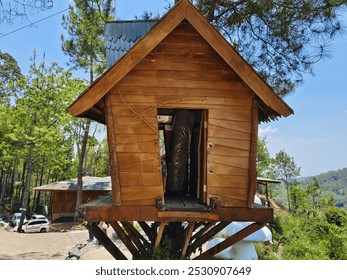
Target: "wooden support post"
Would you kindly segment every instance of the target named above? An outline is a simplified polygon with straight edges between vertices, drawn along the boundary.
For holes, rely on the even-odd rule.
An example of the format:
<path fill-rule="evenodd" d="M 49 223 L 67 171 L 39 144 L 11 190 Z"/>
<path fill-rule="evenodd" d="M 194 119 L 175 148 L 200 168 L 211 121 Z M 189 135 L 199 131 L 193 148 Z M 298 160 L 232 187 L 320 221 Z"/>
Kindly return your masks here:
<path fill-rule="evenodd" d="M 92 233 L 96 238 L 115 259 L 122 260 L 127 260 L 126 256 L 121 252 L 121 251 L 108 237 L 99 227 L 99 226 L 95 224 L 93 225 L 88 224 L 87 223 L 86 228 L 92 232 Z"/>
<path fill-rule="evenodd" d="M 209 222 L 206 224 L 205 222 L 205 226 L 195 234 L 191 237 L 192 241 L 197 239 L 205 233 L 212 227 L 217 223 L 215 222 Z M 201 224 L 200 226 L 202 226 Z"/>
<path fill-rule="evenodd" d="M 265 183 L 266 193 L 266 203 L 267 207 L 270 207 L 270 203 L 268 191 L 268 183 Z"/>
<path fill-rule="evenodd" d="M 109 223 L 118 235 L 120 239 L 121 239 L 123 243 L 128 249 L 133 256 L 133 257 L 138 255 L 139 253 L 139 252 L 136 247 L 132 242 L 130 238 L 129 238 L 121 227 L 118 223 L 119 222 L 109 222 Z"/>
<path fill-rule="evenodd" d="M 147 239 L 143 236 L 140 233 L 133 225 L 132 222 L 122 222 L 123 226 L 125 226 L 126 229 L 138 239 L 142 241 L 142 243 L 145 243 L 149 245 L 149 243 Z"/>
<path fill-rule="evenodd" d="M 127 231 L 128 232 L 128 236 L 136 246 L 139 252 L 142 253 L 146 253 L 146 248 L 143 243 L 147 243 L 149 245 L 147 241 L 133 226 L 130 222 L 121 222 L 123 226 Z"/>
<path fill-rule="evenodd" d="M 229 247 L 240 241 L 251 234 L 260 229 L 265 225 L 261 224 L 253 223 L 235 234 L 229 237 L 220 243 L 206 251 L 194 259 L 196 260 L 200 260 L 209 259 L 220 252 Z"/>
<path fill-rule="evenodd" d="M 121 205 L 121 195 L 120 186 L 119 169 L 116 151 L 115 134 L 115 130 L 113 118 L 111 104 L 110 95 L 108 92 L 105 97 L 105 118 L 107 126 L 107 134 L 109 150 L 109 159 L 111 174 L 112 189 L 113 199 L 114 205 L 118 206 Z"/>
<path fill-rule="evenodd" d="M 184 242 L 182 248 L 182 257 L 184 257 L 186 255 L 188 247 L 189 246 L 192 235 L 195 225 L 196 222 L 191 222 L 186 230 L 186 232 Z"/>
<path fill-rule="evenodd" d="M 160 224 L 158 233 L 156 239 L 155 244 L 153 249 L 153 253 L 157 253 L 156 252 L 160 244 L 161 239 L 164 231 L 164 229 L 167 224 L 166 222 L 161 222 Z"/>
<path fill-rule="evenodd" d="M 256 158 L 257 152 L 258 130 L 259 116 L 258 118 L 259 103 L 258 99 L 254 97 L 252 104 L 252 116 L 251 125 L 252 123 L 251 132 L 250 157 L 249 158 L 249 178 L 248 201 L 248 207 L 253 207 L 254 205 L 254 198 L 256 190 L 257 184 Z"/>
<path fill-rule="evenodd" d="M 221 222 L 215 226 L 203 235 L 198 239 L 193 242 L 192 245 L 194 248 L 198 248 L 202 246 L 205 242 L 212 238 L 214 235 L 218 233 L 223 229 L 231 223 L 229 222 Z"/>
<path fill-rule="evenodd" d="M 204 128 L 203 135 L 203 163 L 202 167 L 203 177 L 203 182 L 202 186 L 203 190 L 203 194 L 202 199 L 203 197 L 203 203 L 207 203 L 207 191 L 208 193 L 207 186 L 207 143 L 208 127 L 207 114 L 207 110 L 204 110 L 203 113 Z"/>
<path fill-rule="evenodd" d="M 201 112 L 200 123 L 199 128 L 199 132 L 197 152 L 197 197 L 199 200 L 201 196 L 203 196 L 201 185 L 201 181 L 202 177 L 201 175 L 202 171 L 201 164 L 201 149 L 202 151 L 201 145 L 202 139 L 202 135 L 204 124 L 204 112 Z M 203 144 L 203 149 L 207 149 L 206 148 Z"/>
<path fill-rule="evenodd" d="M 149 226 L 146 222 L 142 221 L 138 221 L 139 226 L 140 225 L 142 229 L 146 234 L 151 243 L 153 244 L 155 243 L 156 235 L 156 231 Z"/>

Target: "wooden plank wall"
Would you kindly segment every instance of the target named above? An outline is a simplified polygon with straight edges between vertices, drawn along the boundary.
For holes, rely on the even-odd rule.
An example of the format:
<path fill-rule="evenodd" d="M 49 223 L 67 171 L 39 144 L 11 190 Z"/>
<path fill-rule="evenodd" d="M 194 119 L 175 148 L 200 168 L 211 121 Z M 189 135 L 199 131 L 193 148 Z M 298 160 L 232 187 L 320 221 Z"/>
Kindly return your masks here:
<path fill-rule="evenodd" d="M 208 153 L 208 196 L 218 196 L 224 206 L 247 206 L 250 139 L 251 131 L 251 111 L 253 95 L 246 88 L 241 80 L 188 22 L 184 21 L 169 35 L 126 76 L 110 91 L 110 97 L 114 121 L 115 137 L 120 176 L 121 193 L 122 203 L 129 205 L 154 205 L 156 197 L 164 194 L 161 179 L 159 147 L 157 121 L 157 108 L 165 108 L 208 109 L 208 141 L 210 145 Z"/>
<path fill-rule="evenodd" d="M 75 213 L 77 191 L 55 191 L 53 195 L 52 204 L 52 212 L 55 213 Z M 108 191 L 103 191 L 97 190 L 99 191 L 83 191 L 82 194 L 82 203 L 89 202 L 87 201 L 93 200 L 106 193 L 108 193 Z"/>
<path fill-rule="evenodd" d="M 57 192 L 57 191 L 53 193 L 52 206 L 52 212 L 55 213 L 74 213 L 76 204 L 76 192 L 72 191 L 61 191 Z"/>

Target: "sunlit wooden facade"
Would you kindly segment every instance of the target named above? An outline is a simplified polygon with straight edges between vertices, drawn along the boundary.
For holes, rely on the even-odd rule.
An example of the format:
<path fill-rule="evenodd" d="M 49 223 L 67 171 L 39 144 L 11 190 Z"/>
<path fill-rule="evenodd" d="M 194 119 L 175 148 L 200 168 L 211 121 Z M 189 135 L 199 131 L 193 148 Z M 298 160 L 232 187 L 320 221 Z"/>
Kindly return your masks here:
<path fill-rule="evenodd" d="M 233 221 L 253 221 L 257 223 L 247 230 L 247 235 L 273 219 L 273 211 L 269 208 L 255 208 L 253 204 L 256 187 L 256 152 L 259 122 L 293 114 L 292 110 L 258 75 L 224 38 L 218 33 L 189 1 L 182 0 L 118 61 L 85 91 L 67 110 L 74 116 L 90 118 L 107 125 L 112 185 L 112 195 L 107 203 L 94 202 L 85 206 L 88 221 L 106 220 L 123 236 L 119 223 L 129 226 L 128 221 L 156 221 L 161 223 L 155 243 L 159 244 L 163 229 L 168 222 L 185 221 L 190 222 L 183 251 L 193 241 L 192 232 L 207 225 L 212 228 L 219 225 L 219 229 Z M 165 167 L 169 173 L 170 158 L 172 151 L 176 112 L 183 112 L 191 116 L 191 133 L 189 145 L 188 175 L 185 180 L 186 190 L 168 196 L 167 172 L 162 172 Z M 122 257 L 112 245 L 109 249 L 117 259 Z M 132 236 L 125 236 L 125 244 L 132 242 Z M 146 232 L 146 226 L 141 222 Z"/>

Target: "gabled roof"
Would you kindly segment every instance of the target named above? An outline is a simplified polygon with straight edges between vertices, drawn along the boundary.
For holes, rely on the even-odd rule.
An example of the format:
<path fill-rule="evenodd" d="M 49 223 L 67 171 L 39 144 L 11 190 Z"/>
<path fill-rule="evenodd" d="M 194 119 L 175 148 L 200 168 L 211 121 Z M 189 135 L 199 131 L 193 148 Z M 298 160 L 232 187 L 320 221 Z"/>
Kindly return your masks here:
<path fill-rule="evenodd" d="M 138 42 L 115 64 L 110 68 L 79 96 L 75 102 L 68 108 L 68 112 L 74 116 L 88 116 L 87 111 L 93 107 L 98 102 L 124 77 L 141 61 L 169 34 L 184 20 L 187 20 L 196 30 L 210 45 L 255 93 L 268 108 L 278 116 L 288 116 L 294 112 L 237 52 L 224 38 L 190 2 L 189 0 L 182 0 L 177 4 Z"/>

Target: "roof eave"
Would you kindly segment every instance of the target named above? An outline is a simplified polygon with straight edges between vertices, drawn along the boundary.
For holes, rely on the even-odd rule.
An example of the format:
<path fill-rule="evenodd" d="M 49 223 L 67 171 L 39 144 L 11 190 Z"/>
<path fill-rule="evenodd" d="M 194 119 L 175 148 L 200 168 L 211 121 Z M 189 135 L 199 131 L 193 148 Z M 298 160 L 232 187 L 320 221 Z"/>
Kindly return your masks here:
<path fill-rule="evenodd" d="M 68 108 L 68 112 L 73 116 L 83 116 L 91 108 L 115 85 L 126 75 L 175 28 L 185 19 L 196 29 L 224 60 L 241 78 L 258 97 L 270 108 L 280 116 L 286 117 L 294 113 L 293 111 L 236 51 L 225 39 L 207 20 L 188 0 L 182 0 L 177 4 L 151 29 L 149 33 L 133 46 L 126 55 L 121 58 L 114 66 L 110 68 L 83 92 L 72 105 Z"/>

